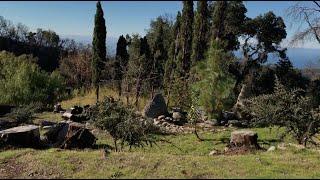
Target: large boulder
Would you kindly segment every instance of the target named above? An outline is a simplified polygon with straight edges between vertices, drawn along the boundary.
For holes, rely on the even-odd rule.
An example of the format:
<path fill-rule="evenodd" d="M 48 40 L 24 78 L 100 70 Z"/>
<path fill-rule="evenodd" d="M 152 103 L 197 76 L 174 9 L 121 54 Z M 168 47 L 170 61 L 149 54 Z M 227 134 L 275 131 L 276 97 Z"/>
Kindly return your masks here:
<path fill-rule="evenodd" d="M 40 145 L 40 137 L 39 126 L 31 125 L 28 125 L 24 126 L 20 126 L 0 131 L 0 141 L 5 145 L 17 146 L 22 147 L 39 147 Z"/>
<path fill-rule="evenodd" d="M 79 123 L 68 121 L 66 122 L 62 122 L 56 125 L 47 132 L 43 135 L 45 135 L 48 142 L 54 147 L 58 147 L 66 149 L 77 148 L 89 148 L 93 147 L 96 141 L 96 137 L 85 127 L 85 125 Z"/>
<path fill-rule="evenodd" d="M 165 100 L 161 93 L 159 93 L 155 95 L 151 101 L 147 103 L 147 104 L 144 108 L 142 114 L 144 117 L 151 118 L 156 118 L 161 115 L 167 115 L 168 113 L 167 107 L 165 101 Z"/>

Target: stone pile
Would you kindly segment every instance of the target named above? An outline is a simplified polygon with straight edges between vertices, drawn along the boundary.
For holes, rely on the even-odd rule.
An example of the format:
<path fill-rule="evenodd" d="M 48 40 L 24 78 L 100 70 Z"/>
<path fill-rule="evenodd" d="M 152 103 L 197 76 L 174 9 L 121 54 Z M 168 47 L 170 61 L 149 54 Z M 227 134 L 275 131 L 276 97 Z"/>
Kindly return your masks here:
<path fill-rule="evenodd" d="M 86 108 L 87 110 L 88 106 L 85 106 L 85 109 L 81 107 L 77 106 L 75 106 L 71 108 L 66 110 L 62 115 L 62 118 L 66 120 L 70 120 L 76 122 L 82 122 L 87 120 L 87 118 L 85 114 L 84 115 Z"/>

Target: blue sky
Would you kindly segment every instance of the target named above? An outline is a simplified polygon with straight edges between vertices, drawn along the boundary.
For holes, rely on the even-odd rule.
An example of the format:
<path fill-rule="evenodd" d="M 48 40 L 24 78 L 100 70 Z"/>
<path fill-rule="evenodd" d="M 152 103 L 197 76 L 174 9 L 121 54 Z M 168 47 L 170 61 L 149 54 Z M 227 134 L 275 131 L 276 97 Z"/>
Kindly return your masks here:
<path fill-rule="evenodd" d="M 10 20 L 14 23 L 20 22 L 28 26 L 33 31 L 37 28 L 49 29 L 53 30 L 63 37 L 73 36 L 74 37 L 78 36 L 90 39 L 93 29 L 93 20 L 96 8 L 94 1 L 63 1 L 59 1 L 55 2 L 51 1 L 30 1 L 26 2 L 20 1 L 2 1 L 0 4 L 0 15 Z M 178 10 L 181 10 L 182 6 L 182 1 L 122 1 L 103 1 L 102 3 L 106 21 L 107 29 L 107 36 L 116 38 L 122 34 L 128 34 L 137 33 L 144 35 L 146 30 L 149 26 L 150 20 L 166 13 L 175 16 Z M 295 30 L 289 27 L 289 22 L 285 16 L 285 10 L 295 2 L 289 1 L 244 1 L 248 11 L 246 16 L 253 17 L 271 10 L 277 15 L 284 17 L 285 22 L 287 26 L 288 35 L 287 40 L 291 37 L 294 31 Z M 301 47 L 310 48 L 320 48 L 318 44 L 314 43 L 306 43 Z"/>

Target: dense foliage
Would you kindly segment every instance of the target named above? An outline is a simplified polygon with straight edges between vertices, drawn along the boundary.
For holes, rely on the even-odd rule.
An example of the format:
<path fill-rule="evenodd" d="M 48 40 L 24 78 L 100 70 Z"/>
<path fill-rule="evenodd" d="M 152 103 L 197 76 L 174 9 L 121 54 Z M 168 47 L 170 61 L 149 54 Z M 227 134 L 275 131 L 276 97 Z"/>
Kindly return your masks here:
<path fill-rule="evenodd" d="M 277 78 L 276 81 L 274 93 L 262 95 L 246 100 L 246 111 L 253 116 L 252 123 L 254 125 L 261 125 L 268 126 L 277 125 L 281 127 L 285 127 L 287 129 L 287 133 L 291 133 L 295 137 L 299 144 L 305 144 L 309 142 L 315 143 L 314 137 L 320 130 L 320 108 L 313 108 L 310 97 L 303 96 L 302 94 L 303 90 L 300 89 L 288 90 L 282 85 Z"/>
<path fill-rule="evenodd" d="M 60 99 L 63 94 L 64 84 L 64 80 L 60 74 L 56 71 L 50 74 L 41 70 L 36 63 L 36 59 L 29 55 L 23 55 L 16 57 L 14 54 L 3 51 L 0 54 L 0 103 L 5 104 L 12 104 L 16 105 L 25 104 L 29 104 L 33 102 L 39 102 L 45 104 L 43 105 L 52 104 L 51 105 Z"/>
<path fill-rule="evenodd" d="M 214 117 L 214 115 L 220 114 L 222 110 L 225 110 L 226 106 L 227 98 L 229 98 L 232 92 L 235 82 L 231 74 L 227 73 L 228 65 L 231 61 L 232 57 L 224 52 L 219 45 L 214 39 L 209 50 L 207 59 L 203 62 L 199 62 L 195 68 L 194 78 L 193 82 L 191 86 L 191 94 L 193 105 L 202 107 L 209 116 Z"/>
<path fill-rule="evenodd" d="M 133 111 L 127 108 L 120 102 L 115 100 L 111 97 L 107 97 L 97 105 L 96 110 L 97 110 L 95 114 L 91 115 L 92 120 L 94 121 L 97 126 L 109 132 L 113 139 L 115 144 L 116 150 L 117 152 L 117 143 L 119 140 L 122 148 L 126 143 L 130 147 L 142 147 L 145 145 L 153 145 L 155 138 L 150 132 L 154 132 L 152 121 L 140 121 L 141 117 L 135 115 Z"/>

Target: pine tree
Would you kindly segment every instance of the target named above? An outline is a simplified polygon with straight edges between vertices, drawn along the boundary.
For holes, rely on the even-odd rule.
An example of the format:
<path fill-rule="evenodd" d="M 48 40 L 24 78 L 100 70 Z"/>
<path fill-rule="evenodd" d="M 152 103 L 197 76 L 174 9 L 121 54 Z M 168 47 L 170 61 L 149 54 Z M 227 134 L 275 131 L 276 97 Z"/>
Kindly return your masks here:
<path fill-rule="evenodd" d="M 198 1 L 197 6 L 197 11 L 195 17 L 193 35 L 192 55 L 192 63 L 194 64 L 198 61 L 200 61 L 204 59 L 205 53 L 206 52 L 208 48 L 208 44 L 209 34 L 208 32 L 209 28 L 209 17 L 208 6 L 207 1 Z"/>
<path fill-rule="evenodd" d="M 98 0 L 96 8 L 97 7 L 94 24 L 95 22 L 93 37 L 93 49 L 92 70 L 92 81 L 93 85 L 96 89 L 96 100 L 98 103 L 99 97 L 99 82 L 102 68 L 104 67 L 106 60 L 106 31 L 105 20 L 103 16 L 104 14 L 101 5 L 100 0 L 99 2 Z"/>
<path fill-rule="evenodd" d="M 209 117 L 217 117 L 228 104 L 228 99 L 230 96 L 235 83 L 235 81 L 232 77 L 227 71 L 229 63 L 231 62 L 232 56 L 224 51 L 221 47 L 222 47 L 220 42 L 213 39 L 210 47 L 208 51 L 208 57 L 204 61 L 198 62 L 196 66 L 192 70 L 192 78 L 190 78 L 191 88 L 190 88 L 192 100 L 192 105 L 196 108 L 202 109 L 206 112 Z"/>
<path fill-rule="evenodd" d="M 127 71 L 127 66 L 129 58 L 129 55 L 127 51 L 127 42 L 123 35 L 121 35 L 117 43 L 116 53 L 115 66 L 115 79 L 117 82 L 117 86 L 119 97 L 121 96 L 122 88 L 121 86 L 124 73 Z"/>

